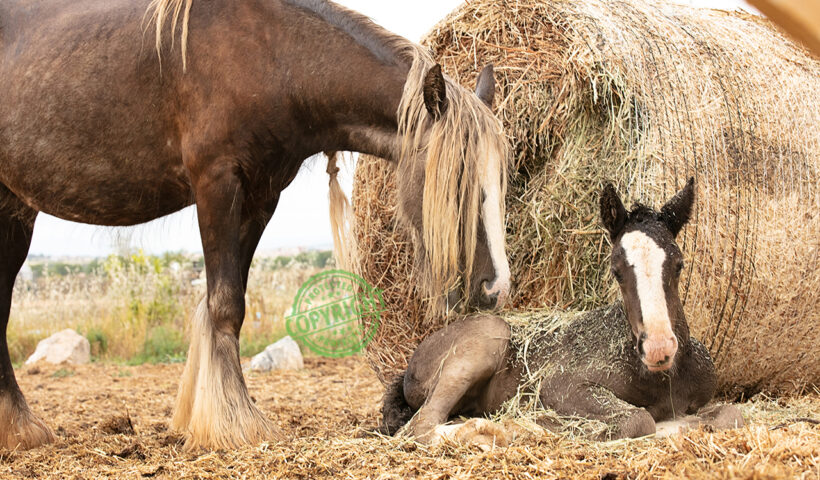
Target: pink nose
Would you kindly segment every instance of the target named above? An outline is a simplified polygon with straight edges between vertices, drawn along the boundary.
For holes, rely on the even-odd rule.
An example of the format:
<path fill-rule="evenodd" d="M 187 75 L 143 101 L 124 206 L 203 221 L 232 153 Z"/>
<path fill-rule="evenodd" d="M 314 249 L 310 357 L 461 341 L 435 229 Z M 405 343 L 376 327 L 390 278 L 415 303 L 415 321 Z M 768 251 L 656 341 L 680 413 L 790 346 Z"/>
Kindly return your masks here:
<path fill-rule="evenodd" d="M 509 280 L 496 280 L 488 284 L 488 282 L 482 283 L 482 288 L 485 298 L 495 300 L 495 307 L 499 308 L 505 305 L 509 297 L 510 285 Z"/>
<path fill-rule="evenodd" d="M 670 368 L 678 347 L 678 341 L 674 334 L 670 336 L 666 335 L 650 335 L 645 338 L 642 345 L 643 351 L 643 361 L 647 366 L 650 371 L 662 371 Z"/>

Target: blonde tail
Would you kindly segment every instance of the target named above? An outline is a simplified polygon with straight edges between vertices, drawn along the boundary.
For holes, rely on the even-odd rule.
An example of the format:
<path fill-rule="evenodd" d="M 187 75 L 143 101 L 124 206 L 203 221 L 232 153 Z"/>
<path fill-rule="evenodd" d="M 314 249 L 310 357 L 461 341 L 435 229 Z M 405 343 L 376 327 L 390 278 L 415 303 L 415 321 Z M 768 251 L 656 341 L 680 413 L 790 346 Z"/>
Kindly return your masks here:
<path fill-rule="evenodd" d="M 341 188 L 337 178 L 339 170 L 337 164 L 341 154 L 337 152 L 326 152 L 328 158 L 327 171 L 329 177 L 329 186 L 330 220 L 334 246 L 334 255 L 339 268 L 350 271 L 355 266 L 355 241 L 352 234 L 351 223 L 353 218 L 350 202 Z"/>

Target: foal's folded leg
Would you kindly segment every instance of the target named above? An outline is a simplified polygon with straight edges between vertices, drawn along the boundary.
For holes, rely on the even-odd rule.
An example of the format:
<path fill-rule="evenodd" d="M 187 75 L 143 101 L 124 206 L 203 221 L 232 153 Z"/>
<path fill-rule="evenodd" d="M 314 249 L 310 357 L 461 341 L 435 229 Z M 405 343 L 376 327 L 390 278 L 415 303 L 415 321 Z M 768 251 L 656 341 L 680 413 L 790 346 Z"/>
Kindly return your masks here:
<path fill-rule="evenodd" d="M 713 405 L 702 408 L 697 414 L 703 424 L 708 425 L 716 429 L 726 429 L 739 428 L 745 426 L 745 421 L 739 409 L 734 405 Z"/>
<path fill-rule="evenodd" d="M 451 415 L 458 414 L 456 407 L 460 404 L 464 404 L 468 393 L 476 394 L 476 387 L 486 383 L 496 373 L 497 359 L 484 355 L 464 355 L 464 351 L 458 352 L 458 347 L 453 347 L 448 355 L 443 359 L 435 382 L 424 403 L 408 424 L 407 432 L 421 443 L 437 443 L 446 438 L 455 438 L 457 431 L 462 425 L 444 426 Z"/>
<path fill-rule="evenodd" d="M 696 415 L 689 415 L 657 423 L 657 437 L 665 437 L 685 432 L 688 430 L 700 427 L 705 425 L 718 430 L 736 428 L 744 426 L 745 422 L 738 408 L 733 405 L 711 405 L 698 411 Z"/>
<path fill-rule="evenodd" d="M 582 417 L 603 422 L 608 426 L 607 430 L 600 435 L 599 440 L 612 440 L 624 438 L 635 438 L 654 434 L 656 430 L 655 422 L 652 416 L 646 409 L 635 406 L 617 397 L 612 391 L 598 385 L 578 384 L 573 384 L 572 380 L 560 381 L 551 381 L 551 385 L 565 385 L 564 389 L 551 389 L 548 384 L 542 388 L 541 395 L 542 402 L 556 411 L 559 415 L 574 416 Z"/>

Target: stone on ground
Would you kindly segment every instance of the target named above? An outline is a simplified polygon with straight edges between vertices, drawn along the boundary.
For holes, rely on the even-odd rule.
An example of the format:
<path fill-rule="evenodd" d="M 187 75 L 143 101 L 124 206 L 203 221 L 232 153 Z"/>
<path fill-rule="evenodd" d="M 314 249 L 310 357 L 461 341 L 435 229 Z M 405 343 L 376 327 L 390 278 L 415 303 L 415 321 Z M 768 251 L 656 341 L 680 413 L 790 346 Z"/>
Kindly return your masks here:
<path fill-rule="evenodd" d="M 86 338 L 70 328 L 54 334 L 39 342 L 34 353 L 25 362 L 26 365 L 33 364 L 42 360 L 49 363 L 56 364 L 68 363 L 71 364 L 86 364 L 90 362 L 90 343 Z"/>
<path fill-rule="evenodd" d="M 273 370 L 296 370 L 304 368 L 303 358 L 299 346 L 290 336 L 287 336 L 270 345 L 263 351 L 252 358 L 250 365 L 250 369 L 254 371 L 261 371 L 265 372 Z"/>

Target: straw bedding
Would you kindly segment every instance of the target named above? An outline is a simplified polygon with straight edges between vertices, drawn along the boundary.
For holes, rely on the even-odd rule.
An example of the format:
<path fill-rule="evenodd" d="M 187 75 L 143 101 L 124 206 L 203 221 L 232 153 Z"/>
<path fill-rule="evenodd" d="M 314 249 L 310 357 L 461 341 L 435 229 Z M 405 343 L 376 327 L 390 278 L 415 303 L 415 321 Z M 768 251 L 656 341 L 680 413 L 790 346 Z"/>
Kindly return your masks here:
<path fill-rule="evenodd" d="M 618 296 L 608 268 L 608 240 L 598 223 L 597 200 L 602 185 L 612 180 L 627 202 L 639 201 L 656 207 L 682 187 L 688 175 L 696 178 L 697 197 L 694 218 L 678 238 L 687 262 L 680 288 L 692 333 L 708 347 L 717 364 L 721 390 L 744 397 L 759 391 L 795 392 L 820 381 L 820 191 L 820 62 L 762 19 L 742 13 L 717 11 L 643 0 L 617 1 L 472 0 L 439 23 L 425 40 L 452 79 L 471 86 L 483 64 L 494 62 L 499 82 L 496 109 L 514 146 L 507 200 L 508 250 L 513 276 L 513 307 L 587 309 L 607 304 Z M 395 223 L 394 173 L 386 162 L 363 156 L 356 170 L 353 204 L 360 274 L 384 291 L 389 310 L 383 315 L 381 330 L 366 353 L 382 381 L 401 370 L 421 337 L 447 323 L 445 319 L 420 317 L 425 302 L 411 273 L 411 237 Z"/>
<path fill-rule="evenodd" d="M 740 406 L 751 425 L 735 431 L 696 430 L 679 437 L 602 443 L 544 432 L 522 436 L 509 447 L 485 452 L 470 446 L 425 447 L 403 439 L 367 435 L 377 425 L 383 389 L 362 357 L 330 360 L 307 357 L 305 370 L 249 375 L 248 387 L 260 408 L 284 433 L 288 441 L 224 451 L 183 452 L 179 436 L 167 430 L 182 364 L 132 367 L 109 365 L 27 367 L 16 374 L 33 410 L 55 430 L 57 441 L 52 445 L 27 451 L 0 451 L 0 479 L 141 479 L 217 478 L 270 479 L 452 479 L 509 478 L 638 479 L 649 478 L 732 479 L 817 478 L 820 473 L 820 425 L 798 419 L 815 416 L 820 406 L 820 394 L 774 400 L 761 397 Z"/>

